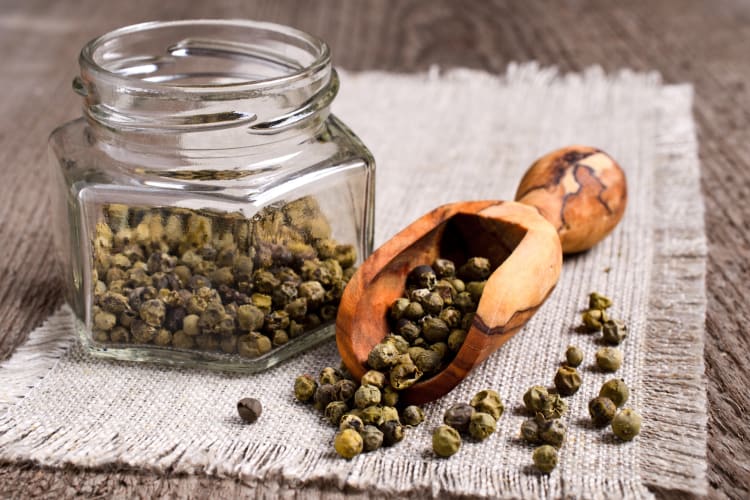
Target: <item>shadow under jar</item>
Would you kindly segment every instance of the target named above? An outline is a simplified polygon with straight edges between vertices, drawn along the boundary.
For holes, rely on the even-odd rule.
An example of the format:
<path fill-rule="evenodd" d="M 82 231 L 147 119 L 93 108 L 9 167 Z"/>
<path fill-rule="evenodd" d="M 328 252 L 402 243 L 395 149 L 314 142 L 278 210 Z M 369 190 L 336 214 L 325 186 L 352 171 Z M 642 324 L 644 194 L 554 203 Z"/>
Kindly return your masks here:
<path fill-rule="evenodd" d="M 147 23 L 119 29 L 87 43 L 80 55 L 81 73 L 73 87 L 84 99 L 84 116 L 57 128 L 50 137 L 50 156 L 57 183 L 56 238 L 80 338 L 92 354 L 119 359 L 173 363 L 250 372 L 265 369 L 332 336 L 339 300 L 358 263 L 372 251 L 374 162 L 367 148 L 328 110 L 339 86 L 325 42 L 290 27 L 249 21 L 197 20 Z"/>

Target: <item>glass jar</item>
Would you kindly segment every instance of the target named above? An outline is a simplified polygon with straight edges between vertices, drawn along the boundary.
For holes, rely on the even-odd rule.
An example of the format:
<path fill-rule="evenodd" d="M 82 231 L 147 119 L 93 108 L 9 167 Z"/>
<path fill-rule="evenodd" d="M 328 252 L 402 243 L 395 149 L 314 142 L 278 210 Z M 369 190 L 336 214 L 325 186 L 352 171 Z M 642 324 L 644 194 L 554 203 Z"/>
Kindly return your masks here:
<path fill-rule="evenodd" d="M 80 76 L 74 80 L 74 90 L 84 98 L 83 117 L 55 129 L 49 140 L 50 158 L 58 186 L 54 214 L 57 243 L 67 285 L 67 299 L 76 316 L 80 339 L 92 354 L 111 358 L 183 364 L 250 372 L 263 369 L 331 337 L 340 295 L 359 262 L 371 252 L 373 239 L 374 162 L 367 148 L 328 109 L 339 88 L 326 43 L 308 34 L 282 25 L 236 20 L 196 20 L 146 23 L 118 29 L 88 43 L 80 53 Z"/>

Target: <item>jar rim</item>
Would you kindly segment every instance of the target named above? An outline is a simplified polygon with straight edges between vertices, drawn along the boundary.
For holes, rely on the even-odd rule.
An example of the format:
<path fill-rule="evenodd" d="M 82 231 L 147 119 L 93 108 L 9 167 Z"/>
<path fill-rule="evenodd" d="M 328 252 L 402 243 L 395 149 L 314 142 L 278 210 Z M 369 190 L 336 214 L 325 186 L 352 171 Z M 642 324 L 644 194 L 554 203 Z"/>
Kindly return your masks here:
<path fill-rule="evenodd" d="M 284 86 L 309 77 L 330 65 L 330 49 L 327 43 L 321 39 L 304 31 L 285 25 L 269 22 L 244 19 L 185 19 L 166 21 L 151 21 L 125 26 L 106 33 L 89 41 L 80 51 L 79 62 L 82 69 L 100 79 L 119 82 L 130 88 L 136 87 L 145 90 L 155 90 L 172 94 L 205 94 L 230 92 L 234 94 L 279 86 Z M 109 43 L 129 35 L 168 28 L 188 28 L 193 27 L 212 27 L 245 28 L 258 31 L 262 30 L 286 36 L 307 45 L 313 58 L 311 63 L 302 65 L 286 74 L 264 78 L 235 82 L 203 84 L 171 84 L 160 81 L 155 82 L 113 70 L 97 61 L 97 55 Z"/>

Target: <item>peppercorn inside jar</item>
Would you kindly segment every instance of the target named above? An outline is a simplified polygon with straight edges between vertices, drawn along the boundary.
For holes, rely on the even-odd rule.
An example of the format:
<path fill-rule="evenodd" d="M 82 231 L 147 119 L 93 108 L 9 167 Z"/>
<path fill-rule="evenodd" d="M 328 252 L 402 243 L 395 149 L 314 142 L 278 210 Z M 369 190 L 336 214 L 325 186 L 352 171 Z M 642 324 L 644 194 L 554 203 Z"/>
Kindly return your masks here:
<path fill-rule="evenodd" d="M 205 20 L 142 24 L 117 30 L 89 43 L 81 53 L 81 74 L 73 86 L 85 98 L 84 117 L 58 128 L 49 139 L 58 186 L 57 243 L 68 286 L 68 301 L 77 318 L 80 338 L 93 354 L 121 359 L 157 361 L 243 371 L 259 371 L 331 337 L 341 295 L 358 262 L 372 250 L 373 161 L 365 146 L 328 111 L 339 85 L 326 44 L 310 35 L 282 26 L 244 21 Z"/>

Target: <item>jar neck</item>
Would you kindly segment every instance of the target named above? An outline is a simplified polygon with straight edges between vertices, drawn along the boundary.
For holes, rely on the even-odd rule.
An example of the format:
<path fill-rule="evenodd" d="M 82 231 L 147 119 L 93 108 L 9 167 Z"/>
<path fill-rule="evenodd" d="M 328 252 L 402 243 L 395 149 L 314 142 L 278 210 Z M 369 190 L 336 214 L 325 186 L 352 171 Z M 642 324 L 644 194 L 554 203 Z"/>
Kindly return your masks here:
<path fill-rule="evenodd" d="M 338 91 L 338 78 L 331 66 L 329 49 L 324 42 L 298 30 L 274 24 L 243 21 L 199 20 L 149 23 L 119 29 L 92 41 L 83 48 L 80 58 L 81 74 L 74 81 L 74 88 L 84 99 L 84 113 L 97 136 L 109 141 L 123 141 L 146 146 L 201 150 L 251 147 L 280 141 L 317 129 L 327 117 L 330 104 Z"/>

